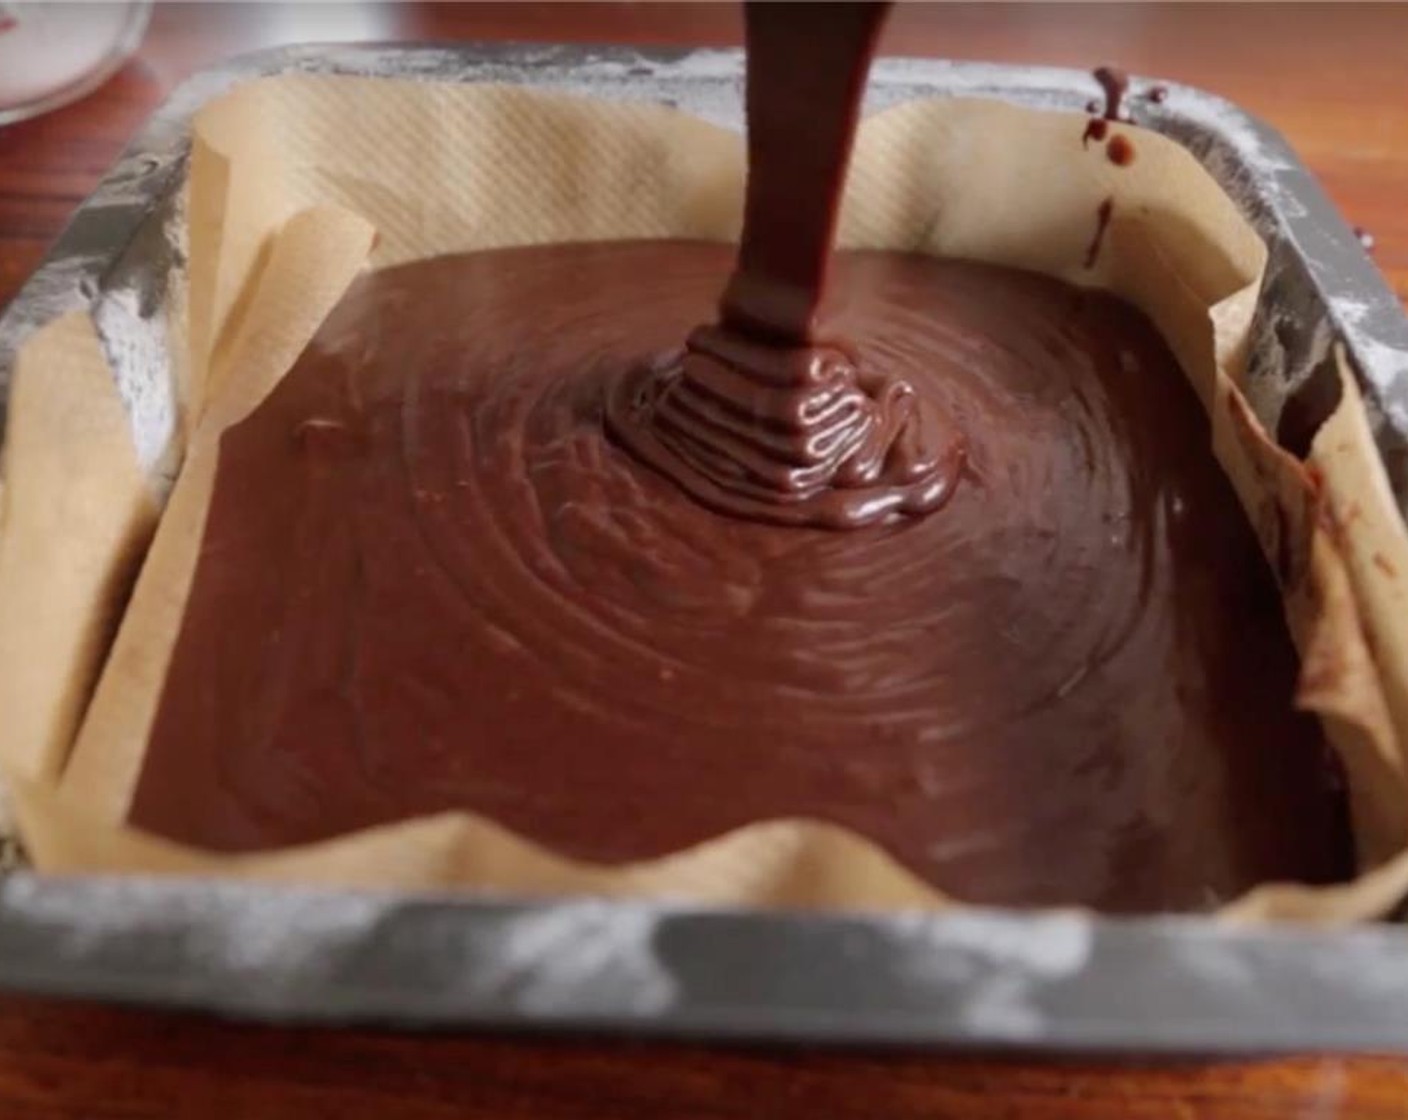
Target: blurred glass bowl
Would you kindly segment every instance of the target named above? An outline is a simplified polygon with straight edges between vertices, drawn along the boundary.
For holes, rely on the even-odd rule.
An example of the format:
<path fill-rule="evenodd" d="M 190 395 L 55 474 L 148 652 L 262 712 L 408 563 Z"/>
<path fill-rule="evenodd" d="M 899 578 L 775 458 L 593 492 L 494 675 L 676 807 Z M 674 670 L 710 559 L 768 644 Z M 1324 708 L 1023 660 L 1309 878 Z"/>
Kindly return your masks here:
<path fill-rule="evenodd" d="M 77 100 L 104 82 L 130 58 L 141 42 L 151 14 L 152 0 L 134 0 L 97 3 L 7 2 L 0 0 L 0 126 L 31 117 Z"/>

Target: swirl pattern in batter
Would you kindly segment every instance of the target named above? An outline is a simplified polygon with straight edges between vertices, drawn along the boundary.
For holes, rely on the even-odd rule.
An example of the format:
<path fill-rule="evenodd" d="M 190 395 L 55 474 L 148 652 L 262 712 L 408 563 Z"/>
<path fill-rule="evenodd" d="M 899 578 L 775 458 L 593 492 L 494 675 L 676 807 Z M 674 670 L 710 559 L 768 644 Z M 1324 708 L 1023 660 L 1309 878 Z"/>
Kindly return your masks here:
<path fill-rule="evenodd" d="M 1266 879 L 1335 880 L 1352 868 L 1345 813 L 1316 721 L 1291 710 L 1296 664 L 1267 567 L 1209 445 L 1206 419 L 1161 339 L 1138 313 L 1111 297 L 1003 268 L 878 252 L 837 255 L 834 322 L 870 370 L 904 380 L 954 419 L 968 439 L 963 482 L 935 515 L 839 532 L 719 515 L 617 445 L 603 430 L 603 404 L 625 379 L 678 361 L 680 340 L 707 315 L 732 261 L 727 245 L 641 242 L 519 248 L 417 262 L 361 278 L 287 376 L 252 415 L 225 433 L 202 549 L 130 820 L 176 840 L 233 852 L 300 843 L 441 809 L 473 809 L 566 855 L 605 862 L 657 856 L 764 818 L 818 817 L 872 838 L 934 886 L 968 901 L 999 904 L 1081 903 L 1117 911 L 1203 908 Z"/>

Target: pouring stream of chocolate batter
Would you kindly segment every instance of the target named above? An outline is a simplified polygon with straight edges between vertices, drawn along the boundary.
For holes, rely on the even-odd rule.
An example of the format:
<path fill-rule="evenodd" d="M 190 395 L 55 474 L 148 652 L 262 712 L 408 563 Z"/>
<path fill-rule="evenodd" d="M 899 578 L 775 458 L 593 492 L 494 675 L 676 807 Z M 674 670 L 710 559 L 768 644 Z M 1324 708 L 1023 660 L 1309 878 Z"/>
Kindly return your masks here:
<path fill-rule="evenodd" d="M 1268 567 L 1210 447 L 1207 418 L 1164 342 L 1140 313 L 1111 296 L 1012 269 L 891 252 L 839 252 L 825 329 L 816 326 L 836 200 L 877 13 L 861 5 L 782 5 L 748 9 L 751 148 L 746 247 L 736 264 L 725 245 L 668 241 L 531 246 L 423 260 L 362 276 L 267 400 L 224 434 L 201 549 L 129 818 L 137 827 L 211 849 L 245 851 L 308 842 L 439 811 L 473 810 L 568 857 L 612 862 L 661 856 L 756 821 L 803 817 L 840 825 L 870 839 L 936 887 L 966 901 L 1003 905 L 1084 904 L 1115 912 L 1207 908 L 1265 880 L 1334 881 L 1353 869 L 1344 798 L 1316 720 L 1294 711 L 1297 664 Z M 818 131 L 786 105 L 793 79 Z M 719 325 L 692 331 L 726 289 Z M 787 187 L 782 171 L 806 166 L 808 179 Z"/>
<path fill-rule="evenodd" d="M 721 302 L 723 325 L 787 347 L 814 342 L 843 189 L 871 58 L 890 4 L 853 2 L 792 5 L 754 2 L 746 3 L 747 65 L 746 100 L 748 169 L 744 222 L 737 263 Z M 799 18 L 807 22 L 805 46 L 799 39 Z"/>
<path fill-rule="evenodd" d="M 748 175 L 743 234 L 736 267 L 722 299 L 719 325 L 698 328 L 678 362 L 624 379 L 608 400 L 608 422 L 617 440 L 701 501 L 726 513 L 785 523 L 851 528 L 902 515 L 930 513 L 948 499 L 959 480 L 965 457 L 965 439 L 948 418 L 908 382 L 862 363 L 842 338 L 818 339 L 818 325 L 839 207 L 869 65 L 888 3 L 783 4 L 754 2 L 746 4 Z"/>

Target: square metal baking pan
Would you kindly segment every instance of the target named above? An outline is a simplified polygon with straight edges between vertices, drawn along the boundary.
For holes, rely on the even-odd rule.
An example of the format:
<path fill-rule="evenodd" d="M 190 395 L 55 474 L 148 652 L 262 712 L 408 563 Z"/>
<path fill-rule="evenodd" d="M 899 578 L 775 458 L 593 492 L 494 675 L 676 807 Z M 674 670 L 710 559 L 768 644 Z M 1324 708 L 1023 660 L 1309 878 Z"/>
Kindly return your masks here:
<path fill-rule="evenodd" d="M 1076 913 L 967 910 L 950 914 L 792 913 L 713 909 L 666 903 L 298 889 L 176 878 L 55 878 L 16 869 L 0 880 L 0 988 L 202 1010 L 262 1020 L 605 1031 L 666 1036 L 1151 1053 L 1241 1053 L 1309 1049 L 1408 1050 L 1408 929 L 1387 923 L 1334 932 L 1273 927 L 1236 931 L 1193 916 L 1119 920 Z M 612 98 L 661 100 L 734 128 L 741 127 L 741 55 L 735 51 L 664 52 L 547 46 L 343 48 L 310 46 L 251 55 L 193 78 L 159 111 L 86 203 L 0 321 L 0 402 L 20 343 L 32 330 L 70 308 L 91 307 L 124 397 L 144 465 L 158 483 L 169 479 L 174 410 L 160 309 L 168 280 L 181 265 L 180 198 L 189 148 L 189 117 L 202 104 L 237 83 L 280 72 L 345 73 L 438 82 L 517 82 Z M 1332 342 L 1342 341 L 1363 386 L 1377 442 L 1401 507 L 1408 508 L 1408 320 L 1343 221 L 1279 135 L 1223 100 L 1173 84 L 1162 103 L 1136 96 L 1135 119 L 1186 144 L 1236 199 L 1272 249 L 1250 373 L 1254 406 L 1271 425 L 1288 390 L 1325 373 Z M 1080 110 L 1098 89 L 1085 73 L 891 58 L 876 64 L 868 97 L 872 108 L 919 96 L 987 96 L 1037 106 Z"/>

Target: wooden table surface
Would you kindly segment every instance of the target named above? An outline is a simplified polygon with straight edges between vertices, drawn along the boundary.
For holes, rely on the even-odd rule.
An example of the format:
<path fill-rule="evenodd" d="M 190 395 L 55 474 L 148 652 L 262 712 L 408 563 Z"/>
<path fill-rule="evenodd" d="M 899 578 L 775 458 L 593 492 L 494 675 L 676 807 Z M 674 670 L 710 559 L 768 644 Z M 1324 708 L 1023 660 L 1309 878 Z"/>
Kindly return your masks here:
<path fill-rule="evenodd" d="M 1408 1117 L 1408 1060 L 1374 1057 L 1165 1064 L 778 1051 L 576 1041 L 566 1042 L 254 1028 L 195 1018 L 0 997 L 0 1118 L 212 1117 L 218 1120 L 298 1118 L 638 1118 L 891 1118 L 1175 1120 Z M 1349 218 L 1375 235 L 1375 257 L 1400 296 L 1408 300 L 1408 5 L 1320 5 L 905 5 L 892 21 L 886 44 L 891 52 L 1088 67 L 1104 62 L 1209 88 L 1242 104 L 1281 128 Z M 65 111 L 0 131 L 0 305 L 6 303 L 140 122 L 183 76 L 228 54 L 286 42 L 412 39 L 515 39 L 735 44 L 741 23 L 733 5 L 492 5 L 336 4 L 159 4 L 142 55 L 99 92 Z"/>

